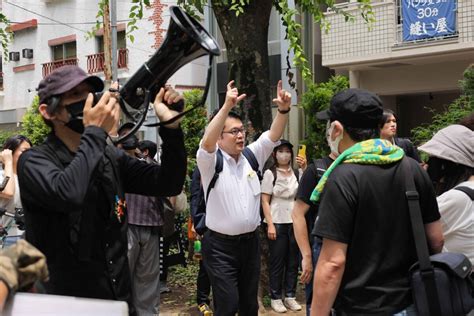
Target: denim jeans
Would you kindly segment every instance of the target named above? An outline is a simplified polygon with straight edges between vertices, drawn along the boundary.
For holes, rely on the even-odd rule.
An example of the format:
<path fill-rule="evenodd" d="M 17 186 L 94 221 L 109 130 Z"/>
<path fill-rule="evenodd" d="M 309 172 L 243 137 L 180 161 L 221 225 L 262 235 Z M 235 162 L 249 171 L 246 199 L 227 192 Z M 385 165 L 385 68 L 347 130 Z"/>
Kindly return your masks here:
<path fill-rule="evenodd" d="M 322 240 L 318 238 L 314 238 L 312 246 L 312 254 L 313 272 L 313 276 L 320 253 L 322 245 Z M 313 291 L 313 278 L 311 278 L 310 282 L 305 286 L 306 306 L 306 315 L 308 316 L 310 315 L 310 311 L 312 299 Z"/>

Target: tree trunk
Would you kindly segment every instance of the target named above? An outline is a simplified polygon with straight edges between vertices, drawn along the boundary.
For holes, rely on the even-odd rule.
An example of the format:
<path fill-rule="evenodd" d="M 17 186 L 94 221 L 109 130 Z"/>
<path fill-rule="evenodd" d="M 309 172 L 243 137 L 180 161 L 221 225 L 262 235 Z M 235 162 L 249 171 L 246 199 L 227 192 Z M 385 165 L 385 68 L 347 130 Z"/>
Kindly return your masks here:
<path fill-rule="evenodd" d="M 235 86 L 239 89 L 239 93 L 247 94 L 242 110 L 244 123 L 247 127 L 250 120 L 256 133 L 268 130 L 272 122 L 270 81 L 268 51 L 268 36 L 269 20 L 272 7 L 272 0 L 266 0 L 250 1 L 249 5 L 244 8 L 244 14 L 237 17 L 235 11 L 231 11 L 228 6 L 223 6 L 221 1 L 213 0 L 213 6 L 214 12 L 226 45 L 229 75 L 229 80 L 235 80 Z M 258 300 L 260 313 L 266 313 L 263 303 L 263 297 L 268 294 L 269 284 L 268 261 L 269 253 L 266 233 L 262 226 L 259 230 L 261 249 L 261 268 L 259 281 Z"/>
<path fill-rule="evenodd" d="M 242 108 L 244 123 L 247 127 L 249 119 L 257 132 L 266 131 L 270 126 L 272 121 L 271 106 L 271 99 L 268 52 L 268 34 L 269 20 L 272 7 L 272 0 L 265 0 L 251 1 L 244 9 L 244 13 L 237 17 L 235 11 L 230 10 L 229 6 L 222 5 L 222 1 L 213 0 L 213 6 L 214 12 L 226 45 L 229 75 L 229 80 L 235 80 L 235 85 L 241 93 L 246 93 L 247 97 L 243 102 Z"/>
<path fill-rule="evenodd" d="M 103 26 L 104 30 L 103 34 L 104 52 L 104 76 L 106 81 L 110 82 L 112 78 L 111 63 L 112 58 L 111 57 L 111 33 L 110 16 L 109 1 L 105 1 L 103 8 Z"/>

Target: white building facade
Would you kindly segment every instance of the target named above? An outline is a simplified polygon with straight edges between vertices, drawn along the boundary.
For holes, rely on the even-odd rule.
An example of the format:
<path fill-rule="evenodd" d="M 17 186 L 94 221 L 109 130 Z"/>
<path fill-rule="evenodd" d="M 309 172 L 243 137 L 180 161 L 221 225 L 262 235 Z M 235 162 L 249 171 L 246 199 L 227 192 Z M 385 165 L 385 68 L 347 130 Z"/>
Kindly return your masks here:
<path fill-rule="evenodd" d="M 332 25 L 331 30 L 322 36 L 322 65 L 330 68 L 337 73 L 349 75 L 351 88 L 363 88 L 374 92 L 382 97 L 385 106 L 396 111 L 400 119 L 400 134 L 408 137 L 410 129 L 432 118 L 429 109 L 440 111 L 460 94 L 458 82 L 462 79 L 464 70 L 474 62 L 474 0 L 439 0 L 433 1 L 403 0 L 379 0 L 372 2 L 376 20 L 370 31 L 368 25 L 361 19 L 355 2 L 342 2 L 337 5 L 358 17 L 355 23 L 345 22 L 343 17 L 329 11 L 326 16 Z M 439 36 L 417 40 L 403 40 L 403 23 L 408 23 L 403 14 L 401 6 L 408 3 L 416 6 L 417 14 L 421 17 L 427 13 L 432 15 L 441 13 L 434 11 L 434 5 L 440 2 L 451 5 L 454 16 L 454 31 L 446 36 Z M 428 25 L 412 23 L 410 32 L 419 33 L 425 32 Z M 415 25 L 420 25 L 421 29 L 415 29 Z"/>
<path fill-rule="evenodd" d="M 86 38 L 87 33 L 93 28 L 98 10 L 98 0 L 23 0 L 21 1 L 3 1 L 2 10 L 12 23 L 14 38 L 9 48 L 10 61 L 2 64 L 3 89 L 0 93 L 0 128 L 14 128 L 19 126 L 23 115 L 36 94 L 36 88 L 41 79 L 55 69 L 68 64 L 78 65 L 88 73 L 104 78 L 103 37 L 103 29 L 98 30 L 92 38 Z M 133 43 L 125 34 L 132 1 L 117 0 L 117 26 L 118 42 L 117 47 L 118 75 L 119 81 L 122 85 L 136 70 L 154 54 L 165 38 L 170 19 L 169 6 L 176 4 L 172 1 L 153 1 L 150 7 L 144 8 L 144 17 L 137 22 L 138 30 L 133 31 Z M 190 63 L 174 74 L 168 81 L 178 90 L 204 87 L 206 72 L 205 62 L 200 59 Z M 155 128 L 141 128 L 144 138 L 154 140 L 156 136 Z M 148 120 L 152 122 L 156 119 L 151 115 Z"/>

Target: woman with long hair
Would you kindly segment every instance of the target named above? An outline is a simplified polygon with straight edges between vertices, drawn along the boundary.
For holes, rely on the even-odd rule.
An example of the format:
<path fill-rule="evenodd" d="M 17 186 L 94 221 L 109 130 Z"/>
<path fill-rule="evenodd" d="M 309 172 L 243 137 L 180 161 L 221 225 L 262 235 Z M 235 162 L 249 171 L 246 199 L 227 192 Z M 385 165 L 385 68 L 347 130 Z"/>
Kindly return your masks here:
<path fill-rule="evenodd" d="M 408 138 L 401 138 L 397 137 L 397 123 L 398 119 L 394 111 L 388 109 L 384 109 L 382 118 L 379 124 L 380 132 L 380 138 L 387 140 L 403 149 L 406 155 L 416 160 L 421 163 L 419 156 L 415 147 Z"/>
<path fill-rule="evenodd" d="M 273 152 L 273 157 L 274 163 L 272 167 L 265 171 L 262 182 L 262 206 L 266 224 L 270 255 L 269 262 L 271 307 L 277 312 L 282 313 L 287 311 L 287 308 L 294 311 L 301 310 L 301 305 L 295 300 L 298 270 L 298 247 L 294 235 L 291 214 L 295 197 L 297 192 L 299 175 L 299 171 L 293 169 L 294 154 L 292 150 L 293 146 L 291 143 L 282 139 L 280 145 L 276 147 Z M 302 157 L 298 157 L 297 161 L 301 168 L 306 168 L 306 160 Z"/>
<path fill-rule="evenodd" d="M 4 189 L 0 193 L 0 207 L 5 208 L 7 212 L 14 214 L 16 210 L 22 208 L 20 196 L 20 191 L 17 174 L 17 165 L 20 155 L 32 145 L 29 139 L 22 135 L 16 135 L 8 138 L 5 142 L 0 157 L 3 167 L 3 179 L 9 178 Z M 3 216 L 2 221 L 2 226 L 7 230 L 8 236 L 6 237 L 4 246 L 10 245 L 20 238 L 22 231 L 18 229 L 14 219 L 10 217 Z"/>
<path fill-rule="evenodd" d="M 444 251 L 464 253 L 474 265 L 474 205 L 473 201 L 474 187 L 474 132 L 465 126 L 459 125 L 451 125 L 437 132 L 432 139 L 420 147 L 420 151 L 426 152 L 430 157 L 427 163 L 427 171 L 434 184 L 442 223 L 445 240 Z"/>

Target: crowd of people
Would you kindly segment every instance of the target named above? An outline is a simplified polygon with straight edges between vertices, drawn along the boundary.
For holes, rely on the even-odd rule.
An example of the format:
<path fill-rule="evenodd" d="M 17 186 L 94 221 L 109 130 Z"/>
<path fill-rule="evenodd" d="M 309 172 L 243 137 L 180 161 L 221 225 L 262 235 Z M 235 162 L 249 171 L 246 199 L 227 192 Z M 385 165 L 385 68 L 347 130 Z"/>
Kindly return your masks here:
<path fill-rule="evenodd" d="M 190 207 L 192 227 L 202 248 L 197 279 L 197 302 L 203 315 L 257 315 L 262 242 L 268 244 L 269 295 L 272 309 L 278 313 L 301 310 L 304 303 L 307 315 L 417 315 L 408 280 L 408 270 L 418 260 L 413 237 L 405 187 L 404 168 L 409 168 L 418 192 L 426 239 L 431 253 L 446 251 L 464 253 L 474 265 L 474 148 L 473 115 L 443 129 L 417 149 L 409 140 L 397 137 L 397 115 L 383 106 L 381 100 L 373 93 L 360 89 L 346 89 L 333 96 L 329 109 L 317 113 L 317 118 L 326 123 L 326 138 L 330 151 L 322 158 L 309 160 L 303 155 L 295 156 L 294 145 L 282 138 L 291 108 L 291 94 L 278 83 L 275 103 L 277 111 L 271 127 L 247 146 L 246 129 L 235 107 L 246 98 L 231 81 L 227 86 L 225 102 L 211 117 L 196 154 L 197 167 L 192 176 Z M 0 253 L 0 308 L 8 292 L 35 286 L 36 291 L 53 294 L 126 301 L 131 315 L 158 315 L 160 297 L 161 241 L 165 228 L 166 208 L 177 211 L 187 208 L 183 187 L 186 174 L 186 156 L 180 120 L 159 128 L 161 146 L 129 134 L 135 125 L 127 123 L 119 127 L 120 109 L 116 82 L 94 106 L 93 93 L 104 90 L 102 79 L 88 75 L 77 66 L 65 66 L 54 71 L 39 83 L 39 113 L 52 130 L 43 144 L 33 147 L 26 137 L 19 135 L 7 139 L 0 154 L 5 185 L 0 194 L 0 206 L 13 214 L 18 208 L 24 212 L 24 241 L 12 218 L 1 219 L 11 246 Z M 167 86 L 159 91 L 153 103 L 157 117 L 164 122 L 177 113 L 172 107 L 183 99 L 176 91 Z M 299 280 L 305 287 L 305 302 L 295 299 Z M 428 162 L 422 163 L 418 150 L 429 156 Z M 259 240 L 259 228 L 265 231 L 265 240 Z M 117 144 L 112 141 L 129 135 Z"/>

